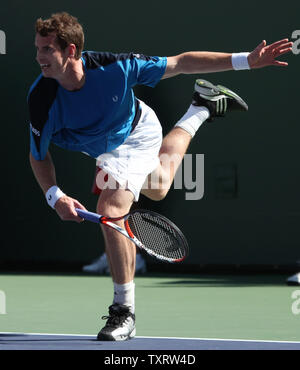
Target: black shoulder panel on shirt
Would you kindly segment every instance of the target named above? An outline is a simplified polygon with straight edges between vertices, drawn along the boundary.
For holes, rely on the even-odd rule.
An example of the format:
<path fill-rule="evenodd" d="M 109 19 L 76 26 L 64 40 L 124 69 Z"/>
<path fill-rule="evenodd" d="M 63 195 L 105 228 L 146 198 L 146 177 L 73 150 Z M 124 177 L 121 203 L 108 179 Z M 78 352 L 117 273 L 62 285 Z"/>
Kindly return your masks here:
<path fill-rule="evenodd" d="M 54 79 L 42 77 L 37 84 L 30 93 L 28 98 L 29 112 L 32 129 L 34 138 L 38 152 L 40 149 L 40 142 L 42 130 L 46 123 L 48 119 L 49 115 L 49 111 L 55 99 L 57 91 L 58 85 L 57 81 Z"/>
<path fill-rule="evenodd" d="M 146 60 L 150 60 L 154 58 L 147 56 L 146 56 L 142 54 L 137 54 L 132 52 L 130 53 L 121 53 L 117 54 L 109 52 L 101 52 L 87 51 L 83 53 L 83 57 L 85 60 L 86 64 L 86 68 L 91 69 L 95 69 L 101 66 L 106 66 L 110 64 L 114 63 L 120 60 L 123 60 L 136 58 Z"/>

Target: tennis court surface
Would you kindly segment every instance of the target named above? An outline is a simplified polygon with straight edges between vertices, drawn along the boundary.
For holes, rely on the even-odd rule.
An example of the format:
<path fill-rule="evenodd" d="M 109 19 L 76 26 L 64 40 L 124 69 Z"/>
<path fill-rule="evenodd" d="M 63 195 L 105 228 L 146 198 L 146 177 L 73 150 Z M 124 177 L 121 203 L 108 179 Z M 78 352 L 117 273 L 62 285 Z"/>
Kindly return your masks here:
<path fill-rule="evenodd" d="M 239 275 L 190 275 L 150 274 L 136 278 L 136 303 L 137 337 L 129 341 L 121 342 L 100 342 L 96 340 L 96 335 L 105 322 L 100 317 L 107 314 L 107 308 L 112 300 L 112 284 L 109 277 L 79 275 L 13 274 L 0 274 L 0 289 L 5 297 L 0 304 L 0 350 L 58 350 L 151 351 L 181 351 L 220 350 L 300 350 L 300 304 L 295 298 L 300 296 L 294 293 L 298 287 L 285 286 L 286 274 Z M 155 361 L 156 357 L 140 358 L 140 361 Z"/>
<path fill-rule="evenodd" d="M 0 350 L 82 350 L 129 351 L 138 351 L 142 350 L 153 351 L 187 351 L 210 350 L 300 350 L 300 342 L 260 341 L 239 340 L 203 338 L 175 338 L 153 337 L 137 337 L 128 341 L 122 342 L 100 342 L 96 340 L 96 336 L 82 335 L 59 335 L 55 334 L 17 333 L 0 333 Z"/>

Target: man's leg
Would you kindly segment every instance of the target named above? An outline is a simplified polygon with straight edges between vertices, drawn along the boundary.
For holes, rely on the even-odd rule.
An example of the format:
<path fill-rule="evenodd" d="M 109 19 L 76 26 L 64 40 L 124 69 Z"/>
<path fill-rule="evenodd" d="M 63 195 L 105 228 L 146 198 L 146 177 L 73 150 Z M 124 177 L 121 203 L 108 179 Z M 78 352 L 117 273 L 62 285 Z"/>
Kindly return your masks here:
<path fill-rule="evenodd" d="M 98 340 L 125 340 L 135 336 L 134 293 L 134 281 L 136 250 L 135 245 L 122 235 L 114 230 L 106 226 L 102 226 L 106 248 L 106 252 L 108 259 L 114 287 L 114 296 L 112 305 L 109 308 L 109 316 L 103 317 L 108 319 L 106 325 L 98 334 Z M 119 217 L 129 212 L 133 201 L 133 195 L 130 191 L 122 189 L 106 189 L 102 191 L 97 204 L 97 212 L 106 216 L 113 217 Z M 124 221 L 117 222 L 122 227 L 124 227 Z"/>
<path fill-rule="evenodd" d="M 110 270 L 109 263 L 107 257 L 106 252 L 104 252 L 96 259 L 82 268 L 83 272 L 91 273 L 96 274 L 110 274 Z M 136 257 L 135 270 L 135 274 L 142 274 L 146 272 L 146 264 L 144 259 L 138 247 L 134 247 L 136 248 Z M 92 193 L 99 197 L 102 191 L 105 187 L 99 188 L 97 181 L 97 177 L 99 173 L 104 171 L 100 167 L 96 167 L 95 175 L 92 186 Z M 106 174 L 103 180 L 107 182 L 108 180 L 108 174 Z"/>
<path fill-rule="evenodd" d="M 102 226 L 103 233 L 104 235 L 107 255 L 111 268 L 112 277 L 114 282 L 119 284 L 123 284 L 133 281 L 135 269 L 135 245 L 122 235 L 114 230 L 106 226 Z M 129 212 L 133 202 L 133 195 L 130 191 L 123 189 L 105 189 L 99 198 L 97 206 L 97 212 L 108 217 L 119 217 L 128 213 Z M 124 228 L 124 222 L 122 221 L 115 222 Z"/>
<path fill-rule="evenodd" d="M 248 110 L 247 104 L 236 94 L 232 91 L 220 85 L 215 86 L 209 82 L 204 80 L 198 79 L 195 84 L 195 89 L 192 103 L 188 110 L 164 139 L 159 153 L 160 165 L 148 177 L 143 187 L 142 194 L 153 200 L 161 200 L 167 195 L 175 176 L 176 172 L 180 165 L 187 150 L 191 140 L 200 127 L 207 119 L 211 120 L 215 117 L 223 117 L 228 110 L 237 110 L 244 111 Z"/>
<path fill-rule="evenodd" d="M 174 179 L 176 172 L 180 165 L 191 141 L 192 137 L 188 132 L 178 127 L 174 127 L 164 138 L 159 154 L 160 163 L 156 169 L 148 177 L 142 191 L 142 194 L 153 200 L 158 201 L 164 198 L 168 192 Z"/>

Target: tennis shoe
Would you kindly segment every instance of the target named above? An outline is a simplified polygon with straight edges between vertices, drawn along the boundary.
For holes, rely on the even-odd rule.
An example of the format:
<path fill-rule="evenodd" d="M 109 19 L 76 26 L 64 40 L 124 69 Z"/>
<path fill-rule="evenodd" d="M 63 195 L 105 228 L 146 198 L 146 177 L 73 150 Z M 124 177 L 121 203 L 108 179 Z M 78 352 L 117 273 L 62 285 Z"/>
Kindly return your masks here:
<path fill-rule="evenodd" d="M 103 253 L 103 254 L 91 263 L 91 264 L 83 266 L 82 271 L 87 273 L 96 274 L 109 274 L 109 268 L 106 253 Z"/>
<path fill-rule="evenodd" d="M 137 253 L 136 256 L 135 273 L 135 275 L 141 275 L 146 273 L 147 271 L 146 263 L 144 259 L 140 253 Z M 110 268 L 108 264 L 107 263 L 107 267 L 105 271 L 105 274 L 110 275 Z"/>
<path fill-rule="evenodd" d="M 221 85 L 215 85 L 205 80 L 201 79 L 197 79 L 195 83 L 194 90 L 193 99 L 192 104 L 196 106 L 203 106 L 207 107 L 210 112 L 210 117 L 207 121 L 212 121 L 214 117 L 223 117 L 227 111 L 248 111 L 248 106 L 243 99 L 231 90 Z"/>
<path fill-rule="evenodd" d="M 141 274 L 145 274 L 147 271 L 146 263 L 145 260 L 139 252 L 138 254 L 137 252 L 136 257 L 135 273 L 136 275 Z"/>
<path fill-rule="evenodd" d="M 106 275 L 110 275 L 110 270 L 108 262 L 106 253 L 103 253 L 102 255 L 95 260 L 90 264 L 82 267 L 82 271 L 86 273 L 93 274 Z M 137 255 L 136 253 L 136 262 L 135 273 L 136 275 L 140 274 L 144 274 L 147 272 L 147 268 L 145 260 L 139 252 Z"/>
<path fill-rule="evenodd" d="M 128 306 L 118 304 L 114 304 L 109 307 L 109 316 L 102 316 L 102 319 L 107 320 L 106 324 L 100 331 L 97 336 L 97 340 L 102 341 L 124 341 L 130 339 L 134 337 L 136 333 L 135 322 L 135 315 L 130 312 Z"/>
<path fill-rule="evenodd" d="M 286 281 L 287 285 L 291 285 L 298 286 L 300 285 L 300 272 L 294 275 L 290 276 Z"/>

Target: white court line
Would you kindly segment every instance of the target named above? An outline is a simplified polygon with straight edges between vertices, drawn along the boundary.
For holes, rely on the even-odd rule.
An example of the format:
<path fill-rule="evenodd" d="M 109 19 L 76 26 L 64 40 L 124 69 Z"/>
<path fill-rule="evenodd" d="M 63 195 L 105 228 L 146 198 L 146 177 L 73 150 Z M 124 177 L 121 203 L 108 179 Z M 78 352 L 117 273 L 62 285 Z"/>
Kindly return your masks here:
<path fill-rule="evenodd" d="M 168 339 L 185 340 L 183 339 L 190 340 L 210 341 L 223 341 L 242 342 L 252 342 L 271 343 L 289 343 L 300 344 L 300 341 L 285 341 L 267 340 L 263 340 L 243 339 L 232 339 L 212 338 L 198 338 L 178 337 L 142 337 L 144 336 L 137 337 L 136 335 L 136 338 L 161 339 Z"/>
<path fill-rule="evenodd" d="M 188 340 L 211 341 L 215 341 L 244 342 L 248 342 L 271 343 L 279 343 L 296 344 L 300 344 L 300 341 L 287 341 L 265 340 L 243 339 L 235 339 L 213 338 L 201 338 L 179 337 L 164 337 L 142 336 L 137 336 L 134 338 L 141 339 L 157 339 L 180 340 Z M 83 337 L 96 338 L 96 335 L 78 334 L 69 334 L 41 333 L 32 333 L 12 332 L 0 332 L 0 336 L 2 334 L 17 335 L 26 335 L 49 336 L 66 336 Z"/>

